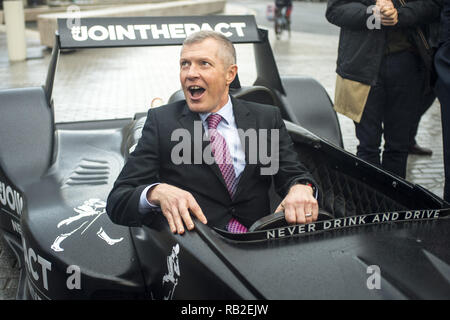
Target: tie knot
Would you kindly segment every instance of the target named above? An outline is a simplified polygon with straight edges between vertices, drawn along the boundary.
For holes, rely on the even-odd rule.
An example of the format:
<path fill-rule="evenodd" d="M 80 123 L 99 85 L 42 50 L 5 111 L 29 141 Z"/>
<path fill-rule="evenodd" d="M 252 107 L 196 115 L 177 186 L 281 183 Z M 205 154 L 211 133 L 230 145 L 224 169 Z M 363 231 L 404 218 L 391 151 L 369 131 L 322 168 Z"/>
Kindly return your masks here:
<path fill-rule="evenodd" d="M 210 114 L 207 119 L 208 125 L 208 129 L 217 129 L 218 124 L 219 124 L 222 119 L 222 116 L 218 114 Z"/>

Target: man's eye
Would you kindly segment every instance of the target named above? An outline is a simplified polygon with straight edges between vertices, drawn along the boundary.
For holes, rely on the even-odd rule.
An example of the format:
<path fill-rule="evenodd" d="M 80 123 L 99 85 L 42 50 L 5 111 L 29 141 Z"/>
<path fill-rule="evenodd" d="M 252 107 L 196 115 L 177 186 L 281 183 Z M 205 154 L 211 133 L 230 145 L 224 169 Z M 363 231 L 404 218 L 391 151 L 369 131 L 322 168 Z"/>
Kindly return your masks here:
<path fill-rule="evenodd" d="M 202 65 L 206 66 L 210 65 L 210 63 L 206 61 L 202 61 Z"/>
<path fill-rule="evenodd" d="M 189 63 L 186 61 L 182 61 L 180 64 L 181 67 L 188 66 Z"/>

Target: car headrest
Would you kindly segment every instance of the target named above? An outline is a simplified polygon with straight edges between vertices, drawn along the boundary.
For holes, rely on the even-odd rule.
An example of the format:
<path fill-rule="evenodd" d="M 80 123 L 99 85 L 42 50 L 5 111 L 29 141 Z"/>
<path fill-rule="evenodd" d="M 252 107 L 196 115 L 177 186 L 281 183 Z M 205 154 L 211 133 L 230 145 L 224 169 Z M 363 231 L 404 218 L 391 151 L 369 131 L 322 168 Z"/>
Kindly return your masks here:
<path fill-rule="evenodd" d="M 262 86 L 247 86 L 245 87 L 234 88 L 230 87 L 230 95 L 236 98 L 248 101 L 265 104 L 274 105 L 278 105 L 277 100 L 273 92 L 267 88 Z M 185 99 L 184 94 L 182 90 L 178 90 L 172 94 L 168 101 L 168 104 Z"/>

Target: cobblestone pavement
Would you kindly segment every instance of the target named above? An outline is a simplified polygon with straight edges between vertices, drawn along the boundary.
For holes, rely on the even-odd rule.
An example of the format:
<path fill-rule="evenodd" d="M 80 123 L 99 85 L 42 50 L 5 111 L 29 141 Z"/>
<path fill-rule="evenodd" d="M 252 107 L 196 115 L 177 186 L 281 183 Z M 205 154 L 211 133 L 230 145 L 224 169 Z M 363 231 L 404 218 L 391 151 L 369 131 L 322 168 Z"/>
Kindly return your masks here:
<path fill-rule="evenodd" d="M 18 262 L 14 255 L 8 246 L 7 248 L 5 241 L 0 241 L 0 300 L 7 300 L 14 299 L 16 294 L 19 277 L 19 273 Z"/>
<path fill-rule="evenodd" d="M 178 65 L 179 47 L 154 47 L 152 48 L 133 48 L 80 50 L 61 54 L 54 88 L 55 118 L 57 122 L 132 117 L 135 112 L 146 111 L 153 98 L 160 97 L 166 102 L 171 94 L 179 88 Z M 333 100 L 334 94 L 335 68 L 338 40 L 338 35 L 326 35 L 301 32 L 293 32 L 290 40 L 286 35 L 278 42 L 270 29 L 270 40 L 281 75 L 305 75 L 315 78 L 323 85 Z M 436 101 L 423 117 L 421 121 L 417 138 L 418 143 L 434 150 L 431 157 L 410 156 L 408 162 L 407 180 L 420 184 L 437 195 L 442 196 L 444 179 L 440 111 L 440 104 Z M 7 54 L 5 33 L 0 28 L 0 89 L 42 85 L 45 81 L 50 53 L 46 48 L 40 46 L 37 34 L 31 31 L 27 33 L 28 59 L 23 62 L 9 63 Z M 17 285 L 17 268 L 5 249 L 0 245 L 0 299 L 14 299 L 14 292 Z M 255 78 L 252 45 L 238 45 L 237 50 L 240 79 L 243 85 L 250 85 Z M 355 153 L 357 144 L 352 121 L 338 114 L 344 141 L 344 146 L 347 151 Z M 227 13 L 243 13 L 239 7 L 227 5 Z M 325 6 L 322 2 L 317 6 Z"/>

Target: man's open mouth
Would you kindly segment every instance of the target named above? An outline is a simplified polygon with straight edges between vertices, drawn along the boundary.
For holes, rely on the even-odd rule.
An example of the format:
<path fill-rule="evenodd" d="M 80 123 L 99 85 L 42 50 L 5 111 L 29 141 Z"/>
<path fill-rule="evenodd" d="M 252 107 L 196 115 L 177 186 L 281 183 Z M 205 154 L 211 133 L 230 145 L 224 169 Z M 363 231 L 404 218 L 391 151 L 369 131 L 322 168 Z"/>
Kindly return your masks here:
<path fill-rule="evenodd" d="M 188 90 L 191 96 L 191 98 L 195 99 L 199 99 L 203 94 L 205 91 L 205 89 L 197 85 L 193 85 L 188 87 Z"/>

